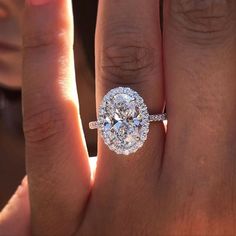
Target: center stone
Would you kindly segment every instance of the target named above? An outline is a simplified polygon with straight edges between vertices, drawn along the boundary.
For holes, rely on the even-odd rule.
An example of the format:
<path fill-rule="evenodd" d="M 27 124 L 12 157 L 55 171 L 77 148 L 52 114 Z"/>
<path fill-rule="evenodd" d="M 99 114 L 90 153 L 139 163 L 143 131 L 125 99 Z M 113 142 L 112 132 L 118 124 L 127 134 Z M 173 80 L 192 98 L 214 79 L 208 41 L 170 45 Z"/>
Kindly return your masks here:
<path fill-rule="evenodd" d="M 144 141 L 145 141 L 148 130 L 148 115 L 146 106 L 144 104 L 142 99 L 137 93 L 133 94 L 131 89 L 126 91 L 126 90 L 120 88 L 120 93 L 112 93 L 108 96 L 106 98 L 100 110 L 100 118 L 104 140 L 107 145 L 113 150 L 120 154 L 128 154 L 135 151 L 142 146 Z"/>

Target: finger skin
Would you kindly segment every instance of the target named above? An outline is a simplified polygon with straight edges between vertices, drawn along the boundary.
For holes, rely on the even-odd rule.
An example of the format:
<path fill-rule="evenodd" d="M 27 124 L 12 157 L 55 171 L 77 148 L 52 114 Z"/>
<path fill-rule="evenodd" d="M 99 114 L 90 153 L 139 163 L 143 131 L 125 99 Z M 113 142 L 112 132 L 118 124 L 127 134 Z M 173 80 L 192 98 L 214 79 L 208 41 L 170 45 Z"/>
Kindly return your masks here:
<path fill-rule="evenodd" d="M 97 109 L 99 106 L 103 97 L 109 90 L 120 86 L 132 88 L 142 96 L 148 108 L 149 114 L 155 114 L 163 112 L 164 102 L 164 85 L 162 73 L 162 53 L 159 8 L 159 1 L 153 0 L 146 1 L 140 0 L 125 0 L 117 1 L 103 0 L 99 2 L 95 44 L 96 64 L 96 95 Z M 126 211 L 126 205 L 142 205 L 146 199 L 146 194 L 152 195 L 152 199 L 147 203 L 151 206 L 155 197 L 153 193 L 158 180 L 164 143 L 165 135 L 164 125 L 161 123 L 151 123 L 147 140 L 142 148 L 135 153 L 128 156 L 119 155 L 109 150 L 99 135 L 98 146 L 98 159 L 95 180 L 86 219 L 87 227 L 84 231 L 89 235 L 87 229 L 91 231 L 90 223 L 95 225 L 91 228 L 96 232 L 103 232 L 103 235 L 109 234 L 109 229 L 118 227 L 125 218 L 123 215 Z M 135 211 L 139 209 L 133 209 L 132 213 L 135 217 L 142 221 L 140 214 Z M 101 228 L 102 222 L 107 222 L 107 227 Z M 134 193 L 138 191 L 140 198 L 136 199 Z M 113 215 L 116 211 L 119 208 L 120 215 Z M 100 210 L 105 214 L 98 217 Z M 115 233 L 119 234 L 122 230 L 121 228 Z M 149 208 L 147 205 L 146 211 L 147 213 Z M 121 204 L 116 204 L 117 200 Z M 109 210 L 112 207 L 114 211 Z M 144 226 L 140 223 L 140 227 Z"/>
<path fill-rule="evenodd" d="M 31 209 L 32 230 L 34 235 L 71 235 L 76 229 L 82 217 L 82 213 L 90 191 L 90 171 L 87 152 L 80 119 L 75 79 L 73 53 L 73 22 L 71 0 L 55 0 L 42 5 L 33 5 L 27 4 L 25 11 L 24 28 L 24 65 L 23 88 L 23 107 L 24 129 L 26 144 L 26 153 L 27 171 L 29 182 L 29 186 Z"/>
<path fill-rule="evenodd" d="M 167 110 L 169 116 L 166 147 L 162 174 L 161 179 L 163 190 L 163 200 L 169 215 L 178 215 L 167 227 L 176 231 L 175 225 L 180 229 L 179 234 L 185 232 L 188 236 L 193 232 L 198 232 L 203 235 L 235 235 L 233 221 L 236 217 L 236 212 L 234 207 L 235 191 L 235 179 L 231 177 L 235 176 L 235 119 L 236 83 L 235 79 L 236 75 L 235 63 L 236 57 L 236 42 L 235 38 L 236 26 L 235 1 L 199 1 L 195 0 L 187 1 L 167 0 L 165 6 L 164 35 L 165 73 L 166 82 Z M 192 219 L 190 228 L 188 219 Z"/>

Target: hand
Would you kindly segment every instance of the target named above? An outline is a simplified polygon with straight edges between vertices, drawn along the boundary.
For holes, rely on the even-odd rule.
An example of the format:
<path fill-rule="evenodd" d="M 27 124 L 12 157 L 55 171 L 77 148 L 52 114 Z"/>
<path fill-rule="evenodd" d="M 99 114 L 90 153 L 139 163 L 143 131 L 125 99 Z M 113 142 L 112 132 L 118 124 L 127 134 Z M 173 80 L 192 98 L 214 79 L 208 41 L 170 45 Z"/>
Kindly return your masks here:
<path fill-rule="evenodd" d="M 109 90 L 120 85 L 128 86 L 138 91 L 145 101 L 150 113 L 159 113 L 163 111 L 165 100 L 169 119 L 167 134 L 162 123 L 151 124 L 148 139 L 142 149 L 129 157 L 119 157 L 108 149 L 100 138 L 98 142 L 98 160 L 95 181 L 91 181 L 89 163 L 79 113 L 75 80 L 73 53 L 73 34 L 72 13 L 70 0 L 52 0 L 47 3 L 39 5 L 27 5 L 25 14 L 23 102 L 24 106 L 24 129 L 26 141 L 26 155 L 31 211 L 31 224 L 33 235 L 201 235 L 235 235 L 236 206 L 236 183 L 235 174 L 236 134 L 235 130 L 236 72 L 235 66 L 236 52 L 235 28 L 236 24 L 236 1 L 194 1 L 165 1 L 163 19 L 163 37 L 160 28 L 159 0 L 121 0 L 117 1 L 101 0 L 99 4 L 96 37 L 96 86 L 97 106 Z"/>

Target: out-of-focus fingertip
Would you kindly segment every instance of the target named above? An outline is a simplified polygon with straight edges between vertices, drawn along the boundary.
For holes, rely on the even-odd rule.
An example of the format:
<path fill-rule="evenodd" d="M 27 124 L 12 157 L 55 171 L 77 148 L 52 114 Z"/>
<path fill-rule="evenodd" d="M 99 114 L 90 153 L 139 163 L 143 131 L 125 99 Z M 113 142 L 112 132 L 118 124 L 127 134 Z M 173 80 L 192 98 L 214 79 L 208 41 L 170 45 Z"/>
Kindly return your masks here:
<path fill-rule="evenodd" d="M 0 213 L 0 236 L 5 235 L 12 235 L 25 236 L 30 235 L 30 209 L 29 205 L 28 188 L 26 178 L 24 178 L 21 185 L 19 186 L 14 194 L 11 198 L 8 203 L 5 207 Z"/>
<path fill-rule="evenodd" d="M 22 181 L 21 184 L 21 185 L 26 186 L 28 185 L 28 180 L 27 176 L 25 176 Z"/>

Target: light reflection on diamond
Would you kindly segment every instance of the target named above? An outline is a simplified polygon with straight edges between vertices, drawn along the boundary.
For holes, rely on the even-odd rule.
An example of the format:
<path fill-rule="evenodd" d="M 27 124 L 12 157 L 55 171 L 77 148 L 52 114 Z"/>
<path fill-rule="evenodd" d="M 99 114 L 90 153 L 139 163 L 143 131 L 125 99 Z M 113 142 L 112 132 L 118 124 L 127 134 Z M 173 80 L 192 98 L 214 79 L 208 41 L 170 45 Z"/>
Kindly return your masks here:
<path fill-rule="evenodd" d="M 105 142 L 109 147 L 112 150 L 119 154 L 123 154 L 127 155 L 134 152 L 142 146 L 146 138 L 148 131 L 149 125 L 147 108 L 142 99 L 136 92 L 128 88 L 118 87 L 120 88 L 113 89 L 105 96 L 103 101 L 99 109 L 99 118 L 100 128 L 102 132 L 102 136 Z"/>

